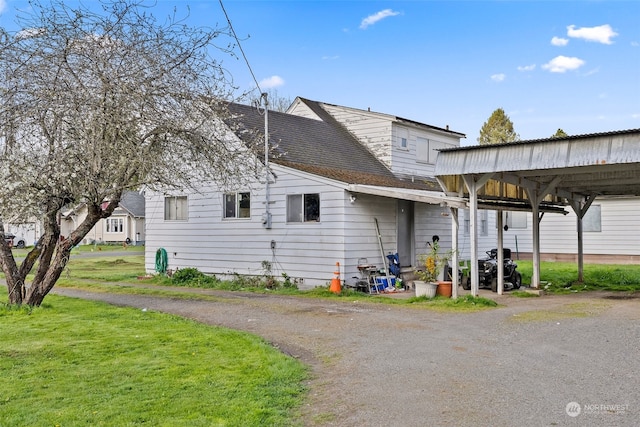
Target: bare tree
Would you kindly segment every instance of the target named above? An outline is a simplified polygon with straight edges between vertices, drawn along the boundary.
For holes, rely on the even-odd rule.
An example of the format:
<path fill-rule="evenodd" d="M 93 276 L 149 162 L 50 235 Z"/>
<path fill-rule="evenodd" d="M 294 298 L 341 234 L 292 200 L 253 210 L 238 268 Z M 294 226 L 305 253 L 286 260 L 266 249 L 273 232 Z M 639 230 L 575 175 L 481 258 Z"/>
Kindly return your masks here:
<path fill-rule="evenodd" d="M 286 112 L 293 101 L 288 97 L 282 96 L 278 93 L 277 89 L 270 88 L 265 91 L 269 105 L 269 109 L 274 111 L 281 112 Z M 260 104 L 262 101 L 262 94 L 255 94 L 250 97 L 250 102 L 254 104 Z"/>
<path fill-rule="evenodd" d="M 220 42 L 228 36 L 227 29 L 191 28 L 174 15 L 158 21 L 141 1 L 129 0 L 99 3 L 99 9 L 95 10 L 82 5 L 72 8 L 59 0 L 43 3 L 31 2 L 33 13 L 19 17 L 20 31 L 10 32 L 0 29 L 0 178 L 0 214 L 2 219 L 37 217 L 43 222 L 43 234 L 21 264 L 17 264 L 4 238 L 0 239 L 0 259 L 6 279 L 11 304 L 39 305 L 58 280 L 69 259 L 71 251 L 100 219 L 109 217 L 117 206 L 124 191 L 143 187 L 152 188 L 194 187 L 203 180 L 224 186 L 250 179 L 260 165 L 251 154 L 254 147 L 238 144 L 227 107 L 233 87 L 220 62 L 214 59 L 214 54 L 233 55 L 234 44 Z M 69 236 L 60 236 L 59 218 L 61 209 L 85 203 L 89 214 Z M 31 284 L 26 285 L 26 276 L 35 268 Z M 0 220 L 0 235 L 5 233 Z"/>

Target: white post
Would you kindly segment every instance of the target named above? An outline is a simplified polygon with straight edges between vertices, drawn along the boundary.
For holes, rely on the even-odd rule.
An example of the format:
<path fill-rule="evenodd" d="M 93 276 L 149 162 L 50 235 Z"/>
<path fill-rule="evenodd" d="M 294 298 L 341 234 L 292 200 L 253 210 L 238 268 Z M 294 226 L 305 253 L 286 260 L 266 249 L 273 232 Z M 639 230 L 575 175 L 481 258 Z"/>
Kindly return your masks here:
<path fill-rule="evenodd" d="M 504 291 L 504 260 L 503 245 L 504 247 L 503 238 L 503 211 L 497 211 L 497 227 L 498 231 L 497 254 L 497 294 L 502 295 Z"/>
<path fill-rule="evenodd" d="M 459 227 L 458 210 L 457 208 L 450 208 L 452 220 L 451 222 L 452 228 L 452 259 L 451 257 L 452 271 L 451 277 L 452 283 L 452 298 L 458 298 L 458 293 L 459 280 L 458 273 L 459 264 L 458 257 L 458 231 Z"/>

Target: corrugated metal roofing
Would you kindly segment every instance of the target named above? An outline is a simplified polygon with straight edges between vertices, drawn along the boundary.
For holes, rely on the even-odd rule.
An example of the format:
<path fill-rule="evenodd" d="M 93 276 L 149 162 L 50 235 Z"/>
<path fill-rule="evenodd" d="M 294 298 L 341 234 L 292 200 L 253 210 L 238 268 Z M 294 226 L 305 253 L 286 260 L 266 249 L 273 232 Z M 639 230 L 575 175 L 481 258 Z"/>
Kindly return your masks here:
<path fill-rule="evenodd" d="M 447 192 L 458 193 L 461 188 L 461 176 L 493 174 L 490 180 L 480 194 L 489 197 L 526 199 L 524 188 L 544 189 L 550 187 L 557 202 L 561 202 L 565 199 L 578 199 L 595 195 L 640 195 L 640 129 L 620 131 L 516 142 L 503 144 L 464 147 L 442 150 L 437 157 L 435 175 L 446 185 Z"/>

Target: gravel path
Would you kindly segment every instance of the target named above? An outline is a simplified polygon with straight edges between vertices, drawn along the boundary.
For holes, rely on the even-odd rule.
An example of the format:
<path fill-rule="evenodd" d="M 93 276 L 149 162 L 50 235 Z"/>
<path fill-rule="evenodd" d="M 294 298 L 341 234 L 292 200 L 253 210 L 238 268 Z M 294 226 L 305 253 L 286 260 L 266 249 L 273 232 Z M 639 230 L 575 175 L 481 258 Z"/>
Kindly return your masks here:
<path fill-rule="evenodd" d="M 284 352 L 300 359 L 312 367 L 309 398 L 303 410 L 304 424 L 310 426 L 640 426 L 640 298 L 627 298 L 605 293 L 578 294 L 525 299 L 488 294 L 501 304 L 501 308 L 475 313 L 440 313 L 414 307 L 402 307 L 352 301 L 329 301 L 306 298 L 180 289 L 185 292 L 197 292 L 218 295 L 219 301 L 194 301 L 148 296 L 96 293 L 56 287 L 54 293 L 177 314 L 208 324 L 243 330 L 262 336 Z M 570 402 L 578 402 L 580 412 L 566 413 Z"/>

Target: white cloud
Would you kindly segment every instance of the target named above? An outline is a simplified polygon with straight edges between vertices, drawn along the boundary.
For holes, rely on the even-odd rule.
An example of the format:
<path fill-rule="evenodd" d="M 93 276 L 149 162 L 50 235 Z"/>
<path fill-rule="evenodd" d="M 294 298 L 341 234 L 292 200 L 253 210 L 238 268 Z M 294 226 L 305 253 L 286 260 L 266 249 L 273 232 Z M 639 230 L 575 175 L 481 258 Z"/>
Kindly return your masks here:
<path fill-rule="evenodd" d="M 506 77 L 506 75 L 502 73 L 498 73 L 500 74 L 495 74 L 491 76 L 491 79 L 496 82 L 503 82 Z"/>
<path fill-rule="evenodd" d="M 326 55 L 321 58 L 323 60 L 335 60 L 339 59 L 339 57 L 338 55 L 330 56 Z"/>
<path fill-rule="evenodd" d="M 393 11 L 392 9 L 385 9 L 365 18 L 362 20 L 359 29 L 366 29 L 367 27 L 376 23 L 379 21 L 388 17 L 395 16 L 400 14 L 400 12 Z"/>
<path fill-rule="evenodd" d="M 259 84 L 262 89 L 266 89 L 275 88 L 284 85 L 285 81 L 279 76 L 272 76 L 261 80 Z"/>
<path fill-rule="evenodd" d="M 640 43 L 635 41 L 632 41 L 631 44 L 632 47 L 640 47 Z"/>
<path fill-rule="evenodd" d="M 0 0 L 0 14 L 6 9 L 6 5 L 7 5 L 5 0 Z"/>
<path fill-rule="evenodd" d="M 610 25 L 606 24 L 601 26 L 576 28 L 574 24 L 567 27 L 567 35 L 570 37 L 583 39 L 589 41 L 605 44 L 612 44 L 611 39 L 619 34 L 614 32 Z"/>
<path fill-rule="evenodd" d="M 599 67 L 594 69 L 593 69 L 583 74 L 583 76 L 589 76 L 595 74 L 599 72 Z"/>
<path fill-rule="evenodd" d="M 563 73 L 568 71 L 577 69 L 586 63 L 582 60 L 576 57 L 557 56 L 550 61 L 546 64 L 542 65 L 542 68 L 551 72 L 559 73 Z"/>
<path fill-rule="evenodd" d="M 47 31 L 43 28 L 29 28 L 18 31 L 15 36 L 16 39 L 26 39 L 36 37 L 45 33 Z"/>
<path fill-rule="evenodd" d="M 568 44 L 569 40 L 564 38 L 554 36 L 551 40 L 551 44 L 555 46 L 565 46 Z"/>
<path fill-rule="evenodd" d="M 533 71 L 536 67 L 535 63 L 530 65 L 522 66 L 518 66 L 517 69 L 519 71 L 523 71 L 521 72 L 528 71 Z"/>

